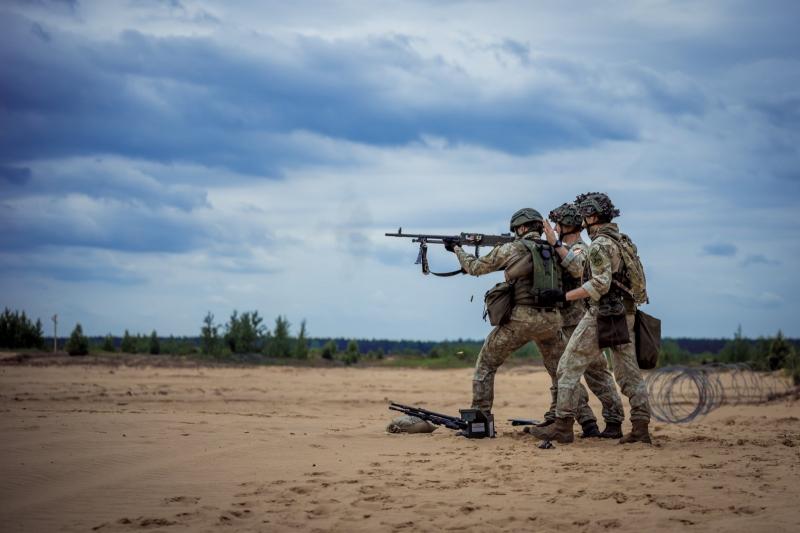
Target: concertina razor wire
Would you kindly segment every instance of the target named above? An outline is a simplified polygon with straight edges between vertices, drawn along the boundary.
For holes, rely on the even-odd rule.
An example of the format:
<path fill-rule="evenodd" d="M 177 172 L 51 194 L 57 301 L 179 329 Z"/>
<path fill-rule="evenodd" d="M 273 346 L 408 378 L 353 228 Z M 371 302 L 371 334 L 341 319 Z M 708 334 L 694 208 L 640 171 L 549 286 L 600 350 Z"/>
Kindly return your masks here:
<path fill-rule="evenodd" d="M 697 367 L 683 366 L 669 366 L 651 371 L 644 377 L 649 397 L 652 415 L 657 420 L 667 423 L 688 423 L 724 405 L 758 404 L 772 400 L 788 394 L 795 389 L 789 380 L 779 372 L 756 372 L 745 363 L 722 364 L 716 363 Z"/>

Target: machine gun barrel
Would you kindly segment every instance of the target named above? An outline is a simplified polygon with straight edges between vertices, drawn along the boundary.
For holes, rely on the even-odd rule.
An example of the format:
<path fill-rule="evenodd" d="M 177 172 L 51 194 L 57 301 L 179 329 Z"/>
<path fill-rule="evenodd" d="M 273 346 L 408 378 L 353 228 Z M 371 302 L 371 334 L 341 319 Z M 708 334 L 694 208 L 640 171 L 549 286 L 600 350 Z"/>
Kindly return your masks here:
<path fill-rule="evenodd" d="M 419 243 L 419 252 L 415 264 L 420 264 L 424 275 L 430 274 L 442 277 L 447 277 L 463 273 L 461 269 L 445 273 L 430 272 L 427 257 L 427 250 L 428 244 L 445 244 L 449 242 L 462 247 L 473 246 L 475 251 L 475 257 L 479 257 L 481 247 L 493 247 L 515 241 L 514 236 L 509 233 L 495 235 L 463 232 L 457 235 L 410 234 L 404 233 L 400 227 L 396 233 L 385 233 L 385 236 L 392 237 L 410 238 L 415 243 Z"/>

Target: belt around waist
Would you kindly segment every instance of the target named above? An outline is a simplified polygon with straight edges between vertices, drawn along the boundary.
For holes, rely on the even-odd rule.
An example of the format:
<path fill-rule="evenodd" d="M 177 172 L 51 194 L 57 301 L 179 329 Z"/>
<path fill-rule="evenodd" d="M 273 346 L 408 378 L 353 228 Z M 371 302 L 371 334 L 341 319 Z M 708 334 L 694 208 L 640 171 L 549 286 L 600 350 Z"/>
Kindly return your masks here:
<path fill-rule="evenodd" d="M 555 312 L 559 309 L 555 308 L 546 308 L 536 307 L 531 305 L 521 304 L 517 304 L 517 306 L 522 307 L 524 307 L 532 309 L 536 311 L 549 312 Z"/>

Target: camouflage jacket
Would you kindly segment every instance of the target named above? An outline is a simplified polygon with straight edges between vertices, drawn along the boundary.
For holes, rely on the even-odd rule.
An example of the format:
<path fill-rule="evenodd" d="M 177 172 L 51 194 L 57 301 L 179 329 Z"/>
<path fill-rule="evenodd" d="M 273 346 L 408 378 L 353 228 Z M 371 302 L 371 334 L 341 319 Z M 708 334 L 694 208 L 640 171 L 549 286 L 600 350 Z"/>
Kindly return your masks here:
<path fill-rule="evenodd" d="M 612 276 L 623 268 L 623 260 L 617 244 L 610 238 L 598 233 L 599 225 L 592 230 L 593 237 L 588 252 L 588 262 L 590 269 L 590 278 L 581 285 L 590 294 L 590 306 L 596 306 L 601 297 L 610 290 L 612 283 Z M 613 223 L 606 223 L 601 225 L 618 233 L 618 226 Z"/>
<path fill-rule="evenodd" d="M 582 277 L 584 272 L 588 246 L 581 238 L 570 245 L 565 245 L 569 251 L 560 264 L 574 279 L 583 281 Z M 561 310 L 564 326 L 567 327 L 577 325 L 585 313 L 585 307 L 583 301 L 579 300 L 568 302 L 565 307 Z"/>
<path fill-rule="evenodd" d="M 473 255 L 466 252 L 460 247 L 455 248 L 456 255 L 463 269 L 470 275 L 479 276 L 504 269 L 507 266 L 519 257 L 529 253 L 526 247 L 521 241 L 523 239 L 539 239 L 541 234 L 534 232 L 530 232 L 510 242 L 493 248 L 489 253 L 482 257 L 477 258 Z"/>

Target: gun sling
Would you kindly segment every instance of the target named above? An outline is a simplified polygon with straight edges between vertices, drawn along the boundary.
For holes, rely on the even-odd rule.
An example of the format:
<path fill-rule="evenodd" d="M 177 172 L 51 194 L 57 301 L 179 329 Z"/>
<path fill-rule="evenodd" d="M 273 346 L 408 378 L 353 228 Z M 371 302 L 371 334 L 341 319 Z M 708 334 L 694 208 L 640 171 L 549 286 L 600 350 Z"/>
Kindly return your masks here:
<path fill-rule="evenodd" d="M 418 256 L 414 264 L 421 264 L 422 273 L 425 275 L 432 274 L 441 277 L 448 277 L 460 274 L 465 274 L 464 269 L 455 270 L 450 272 L 438 273 L 430 270 L 427 255 L 427 243 L 423 240 L 420 244 L 420 248 Z"/>

